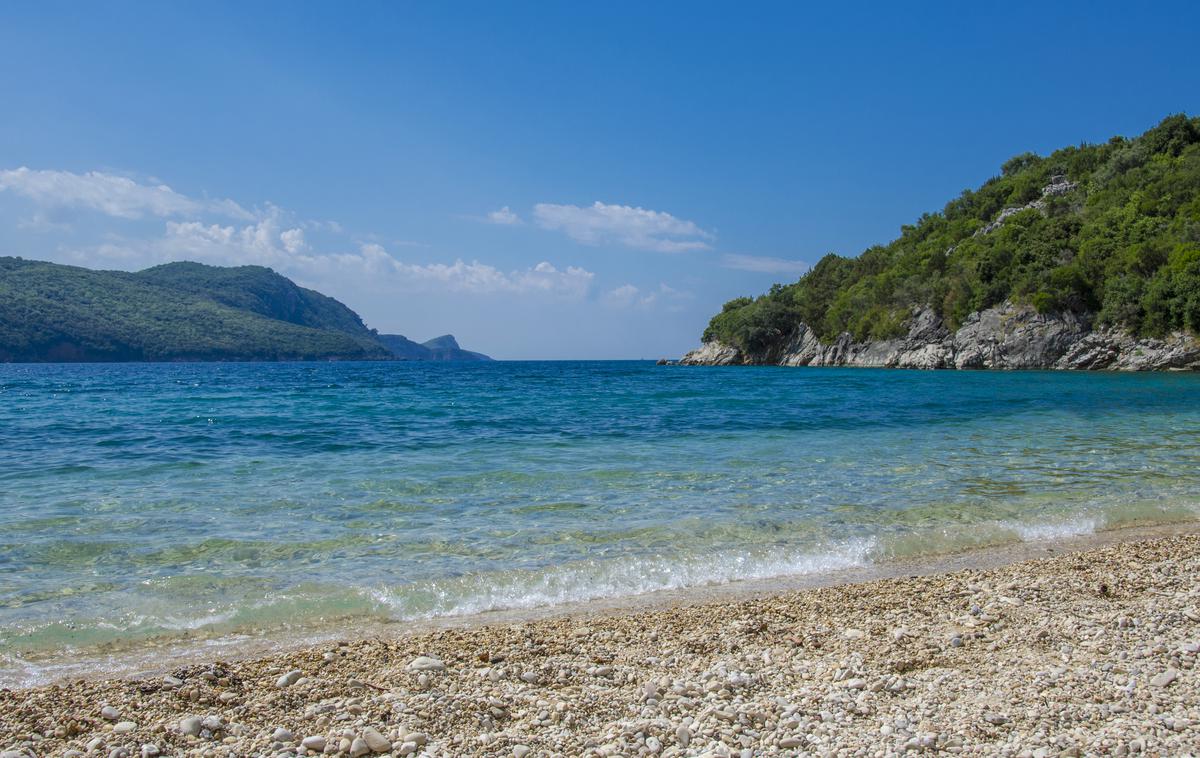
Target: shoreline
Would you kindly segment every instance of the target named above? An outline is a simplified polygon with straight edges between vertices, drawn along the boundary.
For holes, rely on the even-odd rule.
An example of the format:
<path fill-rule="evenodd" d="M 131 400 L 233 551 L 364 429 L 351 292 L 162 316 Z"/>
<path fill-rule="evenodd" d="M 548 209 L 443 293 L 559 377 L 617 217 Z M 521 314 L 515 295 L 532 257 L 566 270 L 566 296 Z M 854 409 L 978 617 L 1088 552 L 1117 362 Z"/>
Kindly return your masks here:
<path fill-rule="evenodd" d="M 0 662 L 0 689 L 26 689 L 82 679 L 142 678 L 160 675 L 203 658 L 238 661 L 297 652 L 332 641 L 406 637 L 451 629 L 469 630 L 487 626 L 520 624 L 568 617 L 591 618 L 659 611 L 713 603 L 755 600 L 798 591 L 858 584 L 887 579 L 935 575 L 964 570 L 986 570 L 1059 553 L 1084 551 L 1121 543 L 1188 534 L 1200 534 L 1200 519 L 1127 525 L 1080 534 L 965 548 L 948 553 L 898 558 L 845 568 L 651 591 L 644 593 L 546 605 L 412 619 L 354 616 L 314 619 L 292 629 L 277 627 L 221 633 L 183 633 L 102 643 L 89 648 L 60 650 L 21 657 L 41 673 L 8 673 Z"/>
<path fill-rule="evenodd" d="M 1051 542 L 1028 542 L 870 568 L 676 591 L 511 617 L 507 611 L 407 625 L 402 634 L 379 635 L 374 629 L 229 657 L 221 650 L 166 661 L 154 671 L 0 691 L 0 749 L 43 755 L 128 748 L 128 754 L 351 754 L 370 741 L 382 752 L 404 755 L 742 755 L 784 755 L 863 747 L 1041 755 L 1138 752 L 1179 753 L 1200 743 L 1200 687 L 1196 667 L 1200 641 L 1200 523 L 1122 529 Z"/>

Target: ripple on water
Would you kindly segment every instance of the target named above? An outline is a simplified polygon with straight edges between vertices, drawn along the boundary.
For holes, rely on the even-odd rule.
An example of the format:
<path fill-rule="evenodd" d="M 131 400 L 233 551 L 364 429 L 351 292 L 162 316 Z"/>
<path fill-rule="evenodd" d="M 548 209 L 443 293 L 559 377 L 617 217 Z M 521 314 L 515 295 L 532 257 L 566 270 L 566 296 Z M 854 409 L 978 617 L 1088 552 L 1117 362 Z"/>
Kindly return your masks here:
<path fill-rule="evenodd" d="M 242 633 L 337 618 L 408 619 L 547 605 L 787 574 L 824 571 L 1013 542 L 1048 540 L 1125 525 L 1194 519 L 1200 507 L 1198 376 L 840 370 L 675 370 L 637 362 L 459 364 L 221 364 L 114 366 L 0 366 L 0 650 L 0 656 L 182 635 Z"/>

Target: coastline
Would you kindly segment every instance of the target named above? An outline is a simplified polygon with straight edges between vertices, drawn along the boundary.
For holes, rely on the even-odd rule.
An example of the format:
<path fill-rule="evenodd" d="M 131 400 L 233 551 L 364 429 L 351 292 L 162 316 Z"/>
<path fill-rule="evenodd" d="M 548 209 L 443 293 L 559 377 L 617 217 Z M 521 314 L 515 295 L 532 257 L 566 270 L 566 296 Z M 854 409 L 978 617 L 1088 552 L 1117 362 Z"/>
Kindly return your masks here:
<path fill-rule="evenodd" d="M 1114 371 L 1200 371 L 1200 342 L 1195 335 L 1178 331 L 1160 338 L 1137 337 L 1124 329 L 1107 326 L 1093 329 L 1096 314 L 1041 313 L 1029 305 L 1006 301 L 994 307 L 971 313 L 959 328 L 952 330 L 930 306 L 912 308 L 904 336 L 856 342 L 850 333 L 842 333 L 830 342 L 823 342 L 809 326 L 800 322 L 793 331 L 752 352 L 711 338 L 682 357 L 677 364 L 698 366 L 753 365 L 861 367 L 865 368 Z"/>
<path fill-rule="evenodd" d="M 319 752 L 349 752 L 369 727 L 384 737 L 394 753 L 466 754 L 704 754 L 782 754 L 863 745 L 967 750 L 1021 749 L 1174 752 L 1200 739 L 1195 644 L 1200 638 L 1200 596 L 1189 578 L 1200 566 L 1200 523 L 1189 522 L 977 549 L 925 560 L 902 560 L 848 570 L 654 593 L 633 598 L 397 624 L 364 624 L 301 640 L 230 640 L 228 644 L 152 651 L 158 665 L 110 656 L 107 669 L 66 673 L 89 678 L 0 692 L 0 750 L 31 749 L 36 756 L 97 747 L 169 753 L 208 747 L 240 755 L 295 750 L 297 743 L 273 739 L 276 728 L 325 741 Z M 181 719 L 213 719 L 196 737 L 180 733 Z M 300 670 L 301 681 L 278 688 L 279 677 Z M 105 704 L 116 710 L 114 721 L 99 715 Z M 442 661 L 413 664 L 423 655 Z"/>

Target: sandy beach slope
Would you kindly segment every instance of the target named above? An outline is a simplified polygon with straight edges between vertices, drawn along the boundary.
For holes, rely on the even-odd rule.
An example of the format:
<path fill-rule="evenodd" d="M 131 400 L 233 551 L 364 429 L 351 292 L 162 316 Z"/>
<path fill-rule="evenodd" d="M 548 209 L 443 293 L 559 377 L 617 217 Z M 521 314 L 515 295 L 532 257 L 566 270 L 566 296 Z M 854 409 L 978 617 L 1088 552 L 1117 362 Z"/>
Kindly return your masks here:
<path fill-rule="evenodd" d="M 1098 547 L 1004 566 L 791 591 L 763 597 L 467 628 L 448 628 L 389 638 L 346 641 L 237 662 L 204 661 L 150 678 L 88 680 L 0 693 L 0 747 L 4 756 L 303 755 L 679 756 L 890 755 L 916 751 L 990 755 L 1186 755 L 1200 751 L 1200 536 L 1180 535 Z"/>

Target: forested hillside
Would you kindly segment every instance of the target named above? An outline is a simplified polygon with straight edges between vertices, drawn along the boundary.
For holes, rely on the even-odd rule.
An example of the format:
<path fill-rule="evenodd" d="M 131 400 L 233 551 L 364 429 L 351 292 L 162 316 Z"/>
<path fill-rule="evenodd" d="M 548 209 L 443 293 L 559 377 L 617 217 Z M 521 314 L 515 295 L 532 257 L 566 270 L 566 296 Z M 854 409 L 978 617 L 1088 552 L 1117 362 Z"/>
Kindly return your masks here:
<path fill-rule="evenodd" d="M 1177 330 L 1200 332 L 1200 119 L 1175 114 L 1135 139 L 1115 137 L 1103 144 L 1066 147 L 1044 157 L 1027 152 L 1004 162 L 999 175 L 952 200 L 940 211 L 924 215 L 890 243 L 869 248 L 854 258 L 828 254 L 796 283 L 773 286 L 768 294 L 731 300 L 711 321 L 703 338 L 759 353 L 787 338 L 804 322 L 824 341 L 848 332 L 858 341 L 900 336 L 914 307 L 931 306 L 952 330 L 969 315 L 1007 300 L 1032 305 L 1042 312 L 1072 312 L 1084 314 L 1098 325 L 1121 325 L 1137 336 L 1158 336 Z"/>
<path fill-rule="evenodd" d="M 138 273 L 102 271 L 8 257 L 0 259 L 0 361 L 63 361 L 377 359 L 392 357 L 353 313 L 340 302 L 297 286 L 266 268 L 252 267 L 227 269 L 195 264 L 173 264 Z"/>

